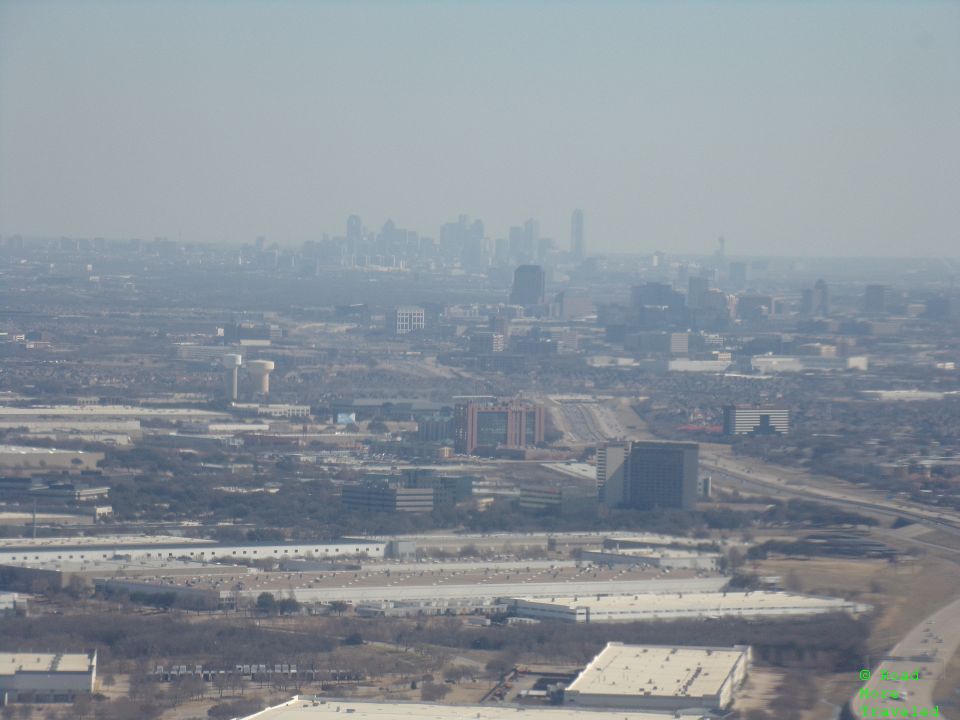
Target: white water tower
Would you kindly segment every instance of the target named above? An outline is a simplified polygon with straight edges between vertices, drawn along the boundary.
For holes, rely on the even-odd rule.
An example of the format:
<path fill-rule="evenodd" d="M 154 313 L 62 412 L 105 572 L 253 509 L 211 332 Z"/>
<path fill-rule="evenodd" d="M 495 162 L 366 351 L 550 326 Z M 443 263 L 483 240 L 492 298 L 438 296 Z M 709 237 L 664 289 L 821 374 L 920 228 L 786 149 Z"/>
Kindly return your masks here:
<path fill-rule="evenodd" d="M 222 363 L 227 372 L 226 375 L 226 390 L 228 398 L 232 402 L 236 402 L 238 398 L 238 372 L 239 368 L 242 364 L 242 356 L 238 354 L 228 354 L 222 357 Z"/>
<path fill-rule="evenodd" d="M 269 376 L 275 367 L 275 362 L 268 360 L 253 360 L 247 362 L 247 368 L 248 372 L 254 380 L 255 388 L 257 384 L 259 380 L 259 394 L 265 396 L 269 394 Z"/>

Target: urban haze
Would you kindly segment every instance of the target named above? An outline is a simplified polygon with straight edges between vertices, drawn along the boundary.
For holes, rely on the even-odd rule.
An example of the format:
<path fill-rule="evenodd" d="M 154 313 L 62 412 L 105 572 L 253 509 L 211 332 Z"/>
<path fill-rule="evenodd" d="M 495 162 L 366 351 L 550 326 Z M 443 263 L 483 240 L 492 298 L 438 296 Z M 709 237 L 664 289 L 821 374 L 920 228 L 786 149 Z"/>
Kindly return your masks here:
<path fill-rule="evenodd" d="M 951 2 L 299 1 L 0 1 L 0 720 L 336 720 L 342 712 L 367 720 L 638 720 L 841 720 L 906 717 L 960 718 L 960 133 L 960 5 Z"/>

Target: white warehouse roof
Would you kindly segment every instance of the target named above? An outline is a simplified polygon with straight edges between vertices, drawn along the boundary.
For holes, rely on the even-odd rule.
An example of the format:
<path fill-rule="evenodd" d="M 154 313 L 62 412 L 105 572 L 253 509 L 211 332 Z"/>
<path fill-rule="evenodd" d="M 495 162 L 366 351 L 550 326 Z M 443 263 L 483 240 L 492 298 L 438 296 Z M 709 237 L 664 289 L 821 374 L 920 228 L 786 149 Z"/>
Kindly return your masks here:
<path fill-rule="evenodd" d="M 306 696 L 296 697 L 288 702 L 248 717 L 258 720 L 343 720 L 344 714 L 352 714 L 358 720 L 410 720 L 414 718 L 420 720 L 517 720 L 518 712 L 522 711 L 527 720 L 664 720 L 665 715 L 621 710 L 615 712 L 574 710 L 557 707 L 480 706 L 476 705 L 461 706 L 418 703 L 396 703 L 358 702 L 350 700 L 316 699 Z M 686 716 L 692 720 L 700 715 Z"/>
<path fill-rule="evenodd" d="M 580 697 L 592 695 L 648 695 L 699 698 L 718 695 L 740 662 L 746 662 L 749 649 L 743 645 L 732 648 L 697 648 L 647 645 L 627 645 L 611 642 L 587 666 L 566 690 L 566 694 L 575 693 Z"/>

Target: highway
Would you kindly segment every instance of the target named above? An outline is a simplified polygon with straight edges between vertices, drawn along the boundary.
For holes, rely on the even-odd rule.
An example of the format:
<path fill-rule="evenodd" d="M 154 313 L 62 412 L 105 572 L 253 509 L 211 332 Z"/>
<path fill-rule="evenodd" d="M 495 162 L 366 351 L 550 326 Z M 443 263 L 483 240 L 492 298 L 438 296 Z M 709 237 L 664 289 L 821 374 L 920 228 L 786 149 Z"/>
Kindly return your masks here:
<path fill-rule="evenodd" d="M 545 404 L 551 413 L 558 428 L 564 433 L 566 442 L 572 444 L 595 444 L 626 436 L 626 430 L 609 404 L 617 401 L 608 399 L 575 401 L 552 398 L 545 398 Z"/>
<path fill-rule="evenodd" d="M 960 598 L 929 616 L 909 631 L 878 666 L 871 669 L 872 677 L 851 698 L 851 709 L 856 716 L 864 717 L 863 707 L 876 708 L 879 716 L 880 708 L 899 708 L 901 712 L 918 708 L 933 708 L 933 689 L 946 664 L 960 646 Z M 901 679 L 905 674 L 909 676 L 918 671 L 919 680 Z M 941 711 L 939 717 L 944 718 L 949 717 Z M 884 679 L 884 673 L 888 674 L 889 679 Z M 895 693 L 897 698 L 890 697 Z"/>
<path fill-rule="evenodd" d="M 805 498 L 851 509 L 856 508 L 889 517 L 901 517 L 921 523 L 933 530 L 940 530 L 960 536 L 960 519 L 954 514 L 942 509 L 929 509 L 917 504 L 876 498 L 853 490 L 843 481 L 836 480 L 838 490 L 829 490 L 811 485 L 798 486 L 798 470 L 768 466 L 758 460 L 742 461 L 723 459 L 712 453 L 702 452 L 700 465 L 729 486 L 768 492 L 772 491 L 775 496 Z M 791 477 L 792 481 L 783 479 L 784 476 Z"/>

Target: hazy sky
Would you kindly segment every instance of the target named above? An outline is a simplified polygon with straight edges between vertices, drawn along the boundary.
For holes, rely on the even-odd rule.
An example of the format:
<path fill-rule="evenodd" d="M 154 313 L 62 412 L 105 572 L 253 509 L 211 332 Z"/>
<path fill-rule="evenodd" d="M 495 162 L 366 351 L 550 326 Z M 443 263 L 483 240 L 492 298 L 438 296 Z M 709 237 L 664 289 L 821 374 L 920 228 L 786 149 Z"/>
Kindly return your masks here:
<path fill-rule="evenodd" d="M 249 242 L 259 234 L 286 245 L 343 231 L 347 214 L 359 213 L 370 228 L 387 220 L 435 237 L 441 223 L 463 213 L 482 218 L 492 238 L 530 216 L 566 248 L 571 209 L 584 208 L 589 250 L 709 252 L 723 233 L 730 254 L 960 255 L 960 3 L 913 0 L 704 2 L 663 1 L 328 2 L 0 0 L 0 233 L 149 238 L 160 235 L 191 241 Z"/>

